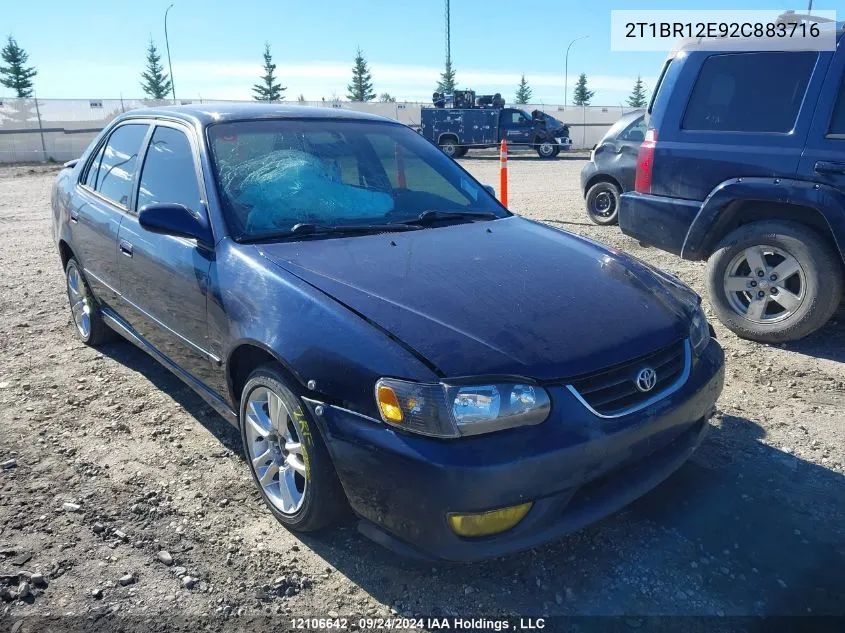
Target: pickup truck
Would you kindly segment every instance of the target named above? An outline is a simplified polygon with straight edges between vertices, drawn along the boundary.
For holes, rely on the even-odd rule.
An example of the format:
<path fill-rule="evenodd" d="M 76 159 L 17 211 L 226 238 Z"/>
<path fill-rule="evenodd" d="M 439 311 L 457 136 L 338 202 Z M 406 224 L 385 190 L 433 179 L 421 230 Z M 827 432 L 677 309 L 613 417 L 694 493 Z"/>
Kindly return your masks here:
<path fill-rule="evenodd" d="M 469 149 L 497 147 L 502 139 L 506 139 L 509 147 L 534 149 L 542 159 L 553 158 L 562 150 L 568 150 L 571 146 L 568 126 L 557 119 L 539 110 L 535 110 L 530 114 L 521 109 L 480 107 L 466 108 L 423 107 L 421 111 L 421 134 L 430 141 L 439 146 L 444 153 L 454 158 L 464 156 Z"/>

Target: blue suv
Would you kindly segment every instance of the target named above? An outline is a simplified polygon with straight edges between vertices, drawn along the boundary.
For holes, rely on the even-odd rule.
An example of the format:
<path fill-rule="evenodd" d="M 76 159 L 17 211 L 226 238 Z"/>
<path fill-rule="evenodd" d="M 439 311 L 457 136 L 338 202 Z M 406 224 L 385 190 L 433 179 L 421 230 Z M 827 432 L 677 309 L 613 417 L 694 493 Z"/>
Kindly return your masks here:
<path fill-rule="evenodd" d="M 823 326 L 834 314 L 842 298 L 845 251 L 845 59 L 841 24 L 836 31 L 836 51 L 761 51 L 750 41 L 731 43 L 729 49 L 712 50 L 712 42 L 687 44 L 665 62 L 648 112 L 646 137 L 639 151 L 634 191 L 622 195 L 618 223 L 625 234 L 690 260 L 708 260 L 708 294 L 717 317 L 739 336 L 763 342 L 777 343 L 801 338 Z"/>

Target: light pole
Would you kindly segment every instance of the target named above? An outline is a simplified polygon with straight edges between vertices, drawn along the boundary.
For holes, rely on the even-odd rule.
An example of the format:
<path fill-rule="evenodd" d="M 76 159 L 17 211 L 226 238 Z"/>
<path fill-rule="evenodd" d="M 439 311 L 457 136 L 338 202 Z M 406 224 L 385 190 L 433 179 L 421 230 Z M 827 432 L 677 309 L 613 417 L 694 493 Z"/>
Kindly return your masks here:
<path fill-rule="evenodd" d="M 568 71 L 568 57 L 571 46 L 577 41 L 590 37 L 586 35 L 574 39 L 570 42 L 568 46 L 566 51 L 565 62 L 565 76 L 564 99 L 564 110 L 567 106 Z"/>
<path fill-rule="evenodd" d="M 169 10 L 173 8 L 174 4 L 170 4 L 165 13 L 164 22 L 166 48 L 168 59 L 168 63 L 170 75 L 172 93 L 172 97 L 175 103 L 176 98 L 175 91 L 175 82 L 173 74 L 172 67 L 170 52 L 168 35 L 167 28 L 167 18 Z"/>

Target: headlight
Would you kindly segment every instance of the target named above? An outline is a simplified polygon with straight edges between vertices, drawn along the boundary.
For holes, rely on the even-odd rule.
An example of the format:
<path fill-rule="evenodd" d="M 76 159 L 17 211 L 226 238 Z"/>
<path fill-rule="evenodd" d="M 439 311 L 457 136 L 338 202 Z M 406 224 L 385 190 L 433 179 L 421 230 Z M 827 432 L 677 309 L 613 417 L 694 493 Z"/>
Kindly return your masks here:
<path fill-rule="evenodd" d="M 711 339 L 709 326 L 702 307 L 699 305 L 693 316 L 690 327 L 690 339 L 694 351 L 696 355 L 700 355 L 707 346 Z"/>
<path fill-rule="evenodd" d="M 398 428 L 426 435 L 440 437 L 456 437 L 480 434 L 515 427 L 540 424 L 547 419 L 550 411 L 550 400 L 547 391 L 538 385 L 514 383 L 495 383 L 479 385 L 458 385 L 418 383 L 394 379 L 382 378 L 376 384 L 376 400 L 383 421 Z"/>

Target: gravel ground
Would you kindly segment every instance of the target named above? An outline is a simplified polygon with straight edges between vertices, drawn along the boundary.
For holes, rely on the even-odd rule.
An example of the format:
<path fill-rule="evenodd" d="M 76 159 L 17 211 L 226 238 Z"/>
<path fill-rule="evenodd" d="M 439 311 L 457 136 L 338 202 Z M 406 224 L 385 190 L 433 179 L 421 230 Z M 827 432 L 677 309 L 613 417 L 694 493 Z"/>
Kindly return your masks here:
<path fill-rule="evenodd" d="M 188 617 L 207 615 L 210 631 L 236 622 L 260 628 L 256 617 L 277 614 L 284 616 L 617 615 L 622 626 L 633 630 L 651 622 L 649 615 L 845 615 L 845 315 L 801 343 L 772 347 L 739 340 L 716 321 L 717 334 L 728 355 L 727 382 L 710 435 L 694 458 L 660 487 L 627 509 L 568 538 L 517 556 L 466 566 L 415 565 L 398 559 L 358 535 L 352 520 L 317 536 L 299 537 L 286 531 L 264 510 L 240 456 L 239 435 L 187 387 L 129 343 L 113 343 L 97 352 L 76 342 L 64 290 L 60 263 L 49 234 L 49 190 L 55 170 L 37 166 L 0 167 L 0 621 L 13 628 L 25 616 L 84 616 L 86 620 L 47 620 L 53 624 L 38 630 L 58 630 L 72 621 L 110 630 L 137 621 L 137 630 L 199 630 Z M 573 154 L 543 162 L 533 157 L 511 157 L 511 207 L 515 212 L 576 232 L 636 255 L 687 281 L 702 293 L 704 266 L 641 247 L 614 227 L 593 227 L 583 211 L 578 179 L 585 155 Z M 483 182 L 499 183 L 496 157 L 468 157 L 460 162 Z M 268 629 L 290 621 L 280 615 Z"/>

